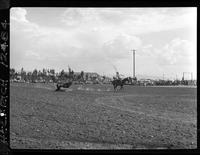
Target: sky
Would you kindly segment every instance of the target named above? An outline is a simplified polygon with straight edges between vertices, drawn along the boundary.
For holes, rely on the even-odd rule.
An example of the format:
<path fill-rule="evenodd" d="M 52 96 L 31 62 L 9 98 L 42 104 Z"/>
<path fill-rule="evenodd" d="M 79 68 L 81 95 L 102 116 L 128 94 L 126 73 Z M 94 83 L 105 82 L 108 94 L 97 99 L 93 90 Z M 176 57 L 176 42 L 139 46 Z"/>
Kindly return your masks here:
<path fill-rule="evenodd" d="M 10 11 L 10 67 L 20 70 L 23 66 L 24 70 L 31 71 L 35 69 L 51 68 L 56 70 L 57 72 L 63 70 L 68 71 L 68 65 L 76 72 L 84 71 L 85 72 L 96 72 L 101 75 L 114 76 L 116 71 L 125 76 L 133 76 L 133 64 L 132 49 L 136 50 L 135 72 L 137 77 L 166 78 L 170 79 L 181 78 L 184 72 L 189 72 L 184 76 L 190 79 L 191 73 L 193 74 L 193 79 L 196 79 L 197 65 L 197 7 L 174 7 L 168 8 L 164 7 L 150 8 L 89 8 L 68 7 L 50 8 L 13 7 Z"/>

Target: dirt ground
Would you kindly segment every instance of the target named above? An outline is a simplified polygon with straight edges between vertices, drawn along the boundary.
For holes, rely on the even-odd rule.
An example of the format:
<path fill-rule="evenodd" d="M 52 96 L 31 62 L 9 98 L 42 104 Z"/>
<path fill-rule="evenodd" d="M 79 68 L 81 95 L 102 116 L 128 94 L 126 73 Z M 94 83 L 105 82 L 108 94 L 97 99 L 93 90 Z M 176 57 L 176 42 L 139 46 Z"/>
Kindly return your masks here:
<path fill-rule="evenodd" d="M 197 88 L 159 87 L 144 87 L 124 86 L 124 89 L 114 93 L 111 85 L 73 85 L 68 89 L 61 91 L 55 91 L 55 87 L 51 84 L 38 84 L 16 83 L 11 83 L 10 90 L 10 147 L 14 149 L 105 149 L 197 149 Z"/>

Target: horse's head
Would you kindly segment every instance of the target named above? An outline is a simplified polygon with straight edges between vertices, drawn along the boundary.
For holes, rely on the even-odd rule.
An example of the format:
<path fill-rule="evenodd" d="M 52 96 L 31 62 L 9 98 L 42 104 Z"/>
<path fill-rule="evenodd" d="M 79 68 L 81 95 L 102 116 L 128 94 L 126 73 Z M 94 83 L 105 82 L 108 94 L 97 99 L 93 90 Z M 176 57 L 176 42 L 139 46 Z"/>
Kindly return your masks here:
<path fill-rule="evenodd" d="M 125 83 L 127 80 L 129 83 L 129 78 L 124 78 L 122 81 L 122 83 Z"/>

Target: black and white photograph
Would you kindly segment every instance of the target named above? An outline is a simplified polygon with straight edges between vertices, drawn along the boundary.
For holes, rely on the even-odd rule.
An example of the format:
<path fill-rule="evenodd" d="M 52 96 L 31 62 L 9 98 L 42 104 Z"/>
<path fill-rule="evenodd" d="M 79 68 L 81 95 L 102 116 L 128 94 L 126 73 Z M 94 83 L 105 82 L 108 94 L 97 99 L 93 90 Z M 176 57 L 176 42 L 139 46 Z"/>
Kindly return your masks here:
<path fill-rule="evenodd" d="M 9 114 L 10 126 L 10 149 L 74 150 L 136 150 L 197 149 L 197 7 L 11 7 L 10 12 L 10 66 L 9 70 L 10 96 L 10 110 Z M 6 47 L 2 43 L 1 48 Z"/>

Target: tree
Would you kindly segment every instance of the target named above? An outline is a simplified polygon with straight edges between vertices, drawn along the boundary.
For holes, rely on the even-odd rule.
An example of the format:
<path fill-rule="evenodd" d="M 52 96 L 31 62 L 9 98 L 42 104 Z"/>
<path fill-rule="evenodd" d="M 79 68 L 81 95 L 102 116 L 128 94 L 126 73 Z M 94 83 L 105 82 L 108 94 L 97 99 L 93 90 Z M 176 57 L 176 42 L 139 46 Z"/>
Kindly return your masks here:
<path fill-rule="evenodd" d="M 46 77 L 47 73 L 46 70 L 43 68 L 42 72 L 44 77 L 45 75 Z"/>
<path fill-rule="evenodd" d="M 53 76 L 55 76 L 55 70 L 54 69 L 50 69 L 50 74 Z"/>
<path fill-rule="evenodd" d="M 63 70 L 61 70 L 59 77 L 61 80 L 64 80 L 65 76 L 65 71 Z"/>
<path fill-rule="evenodd" d="M 70 75 L 73 80 L 75 78 L 74 71 L 72 70 Z"/>
<path fill-rule="evenodd" d="M 69 75 L 71 73 L 71 69 L 68 65 Z"/>
<path fill-rule="evenodd" d="M 69 79 L 74 79 L 74 72 L 68 65 L 69 77 L 68 75 Z"/>
<path fill-rule="evenodd" d="M 84 78 L 84 73 L 85 72 L 81 71 L 80 75 L 83 80 Z"/>
<path fill-rule="evenodd" d="M 26 80 L 26 73 L 23 68 L 22 66 L 21 71 L 20 75 L 21 73 L 21 78 L 22 80 Z"/>
<path fill-rule="evenodd" d="M 24 72 L 23 66 L 21 69 L 21 73 Z"/>
<path fill-rule="evenodd" d="M 38 77 L 38 73 L 37 69 L 34 69 L 32 75 L 32 82 L 35 82 L 36 81 Z"/>
<path fill-rule="evenodd" d="M 30 72 L 28 72 L 26 76 L 26 79 L 29 81 L 33 80 L 32 79 L 32 73 Z"/>
<path fill-rule="evenodd" d="M 55 70 L 54 69 L 50 69 L 50 78 L 54 83 L 56 79 L 55 78 Z"/>
<path fill-rule="evenodd" d="M 65 73 L 65 71 L 63 70 L 60 72 L 60 76 L 63 77 L 64 77 Z"/>
<path fill-rule="evenodd" d="M 16 69 L 12 68 L 10 70 L 10 79 L 14 79 L 15 77 L 15 70 Z"/>
<path fill-rule="evenodd" d="M 87 72 L 86 75 L 86 80 L 88 80 L 89 76 Z"/>

